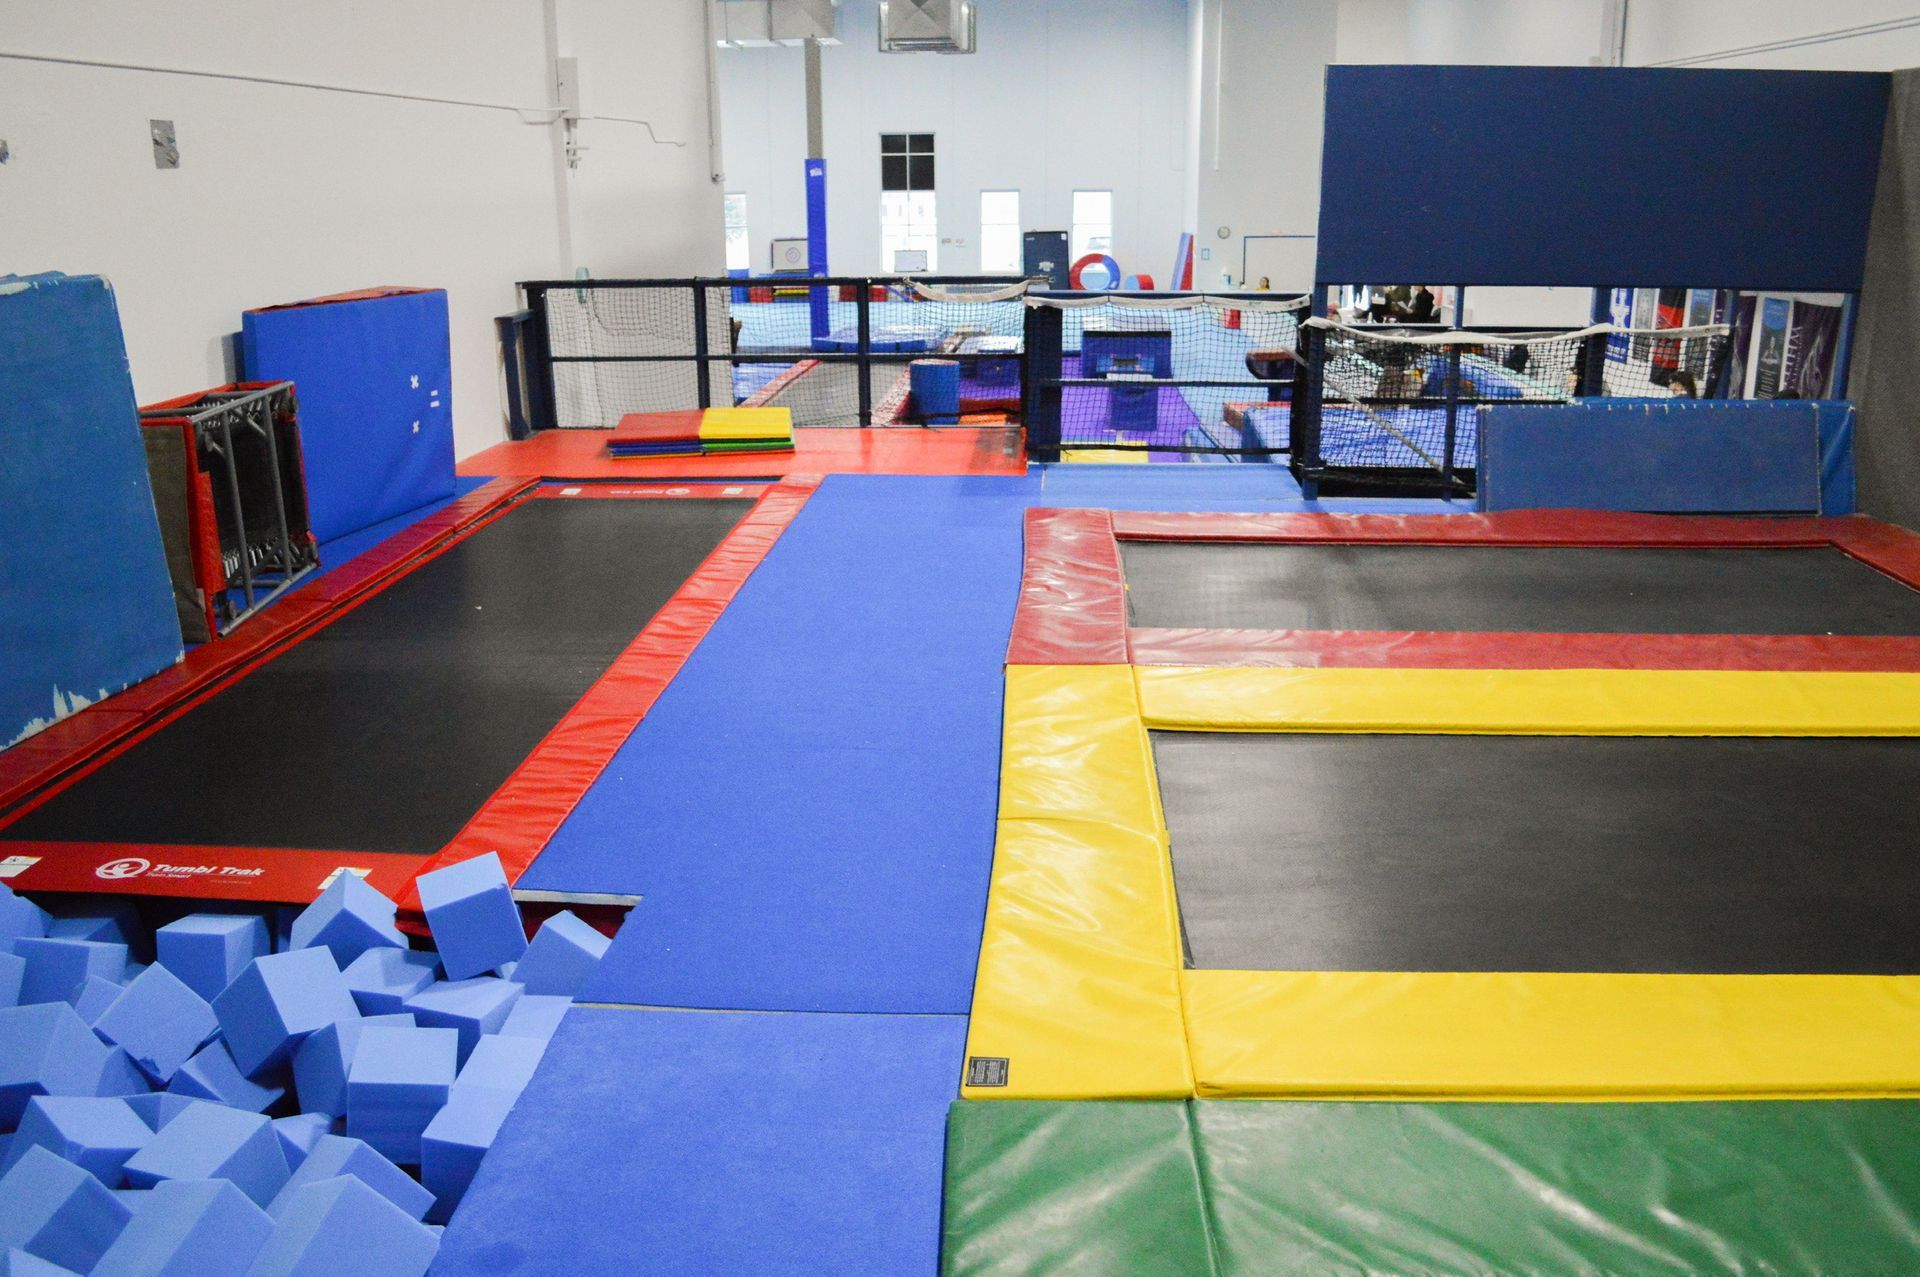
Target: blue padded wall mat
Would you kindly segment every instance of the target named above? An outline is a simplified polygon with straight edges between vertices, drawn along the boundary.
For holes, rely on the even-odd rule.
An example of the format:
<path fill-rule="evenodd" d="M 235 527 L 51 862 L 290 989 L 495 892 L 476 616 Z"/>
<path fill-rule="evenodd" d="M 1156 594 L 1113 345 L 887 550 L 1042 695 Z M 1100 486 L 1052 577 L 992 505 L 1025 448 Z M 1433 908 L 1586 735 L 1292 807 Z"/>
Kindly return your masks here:
<path fill-rule="evenodd" d="M 320 569 L 307 580 L 315 579 L 326 572 L 344 565 L 417 521 L 448 506 L 455 500 L 492 481 L 484 476 L 456 477 L 453 494 L 319 545 Z"/>
<path fill-rule="evenodd" d="M 1201 510 L 1340 508 L 1400 512 L 1446 510 L 1440 502 L 1267 502 L 1251 500 L 1148 499 L 1149 486 L 1130 473 L 1079 483 L 1073 499 L 1053 500 L 1039 476 L 958 478 L 834 476 L 815 494 L 518 886 L 533 890 L 644 896 L 583 995 L 593 1001 L 666 1006 L 854 1012 L 965 1013 L 969 1007 L 996 823 L 1003 661 L 1019 587 L 1024 509 L 1048 504 Z"/>
<path fill-rule="evenodd" d="M 1612 281 L 1682 281 L 1697 287 L 1856 292 L 1861 286 L 1891 81 L 1885 73 L 1733 69 L 1348 65 L 1327 68 L 1316 276 L 1322 282 L 1443 278 L 1467 285 L 1609 286 Z M 1691 134 L 1716 139 L 1711 151 L 1674 163 L 1674 122 L 1682 120 Z M 1404 173 L 1423 175 L 1411 190 Z"/>
<path fill-rule="evenodd" d="M 0 279 L 0 749 L 67 713 L 168 667 L 182 655 L 181 633 L 151 491 L 126 352 L 112 288 L 100 277 L 51 274 Z"/>
<path fill-rule="evenodd" d="M 637 1272 L 663 1277 L 858 1275 L 932 1277 L 938 1271 L 944 1121 L 962 1063 L 965 1017 L 863 1016 L 655 1011 L 574 1006 L 565 1017 L 534 1078 L 508 1119 L 444 1236 L 433 1273 L 474 1277 L 552 1277 Z"/>
<path fill-rule="evenodd" d="M 1813 402 L 1667 399 L 1592 399 L 1573 404 L 1484 407 L 1477 412 L 1480 435 L 1479 502 L 1483 509 L 1569 508 L 1660 513 L 1818 514 L 1822 505 L 1822 415 Z"/>
<path fill-rule="evenodd" d="M 452 495 L 454 474 L 447 298 L 442 290 L 406 290 L 315 301 L 249 311 L 243 315 L 242 358 L 248 380 L 293 380 L 298 398 L 312 531 L 322 543 Z"/>

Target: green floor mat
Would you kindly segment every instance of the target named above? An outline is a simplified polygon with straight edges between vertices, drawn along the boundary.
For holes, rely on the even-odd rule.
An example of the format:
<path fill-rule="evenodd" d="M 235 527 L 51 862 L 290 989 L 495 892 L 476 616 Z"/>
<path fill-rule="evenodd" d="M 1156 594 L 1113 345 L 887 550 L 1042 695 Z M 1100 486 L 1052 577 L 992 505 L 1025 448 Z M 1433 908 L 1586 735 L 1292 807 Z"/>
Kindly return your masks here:
<path fill-rule="evenodd" d="M 1016 1274 L 1344 1277 L 1601 1277 L 1710 1273 L 1866 1277 L 1920 1272 L 1920 1103 L 1898 1101 L 1720 1102 L 1676 1104 L 1427 1104 L 1234 1101 L 1158 1102 L 990 1102 L 956 1102 L 949 1113 L 942 1269 L 946 1277 L 1011 1277 Z"/>

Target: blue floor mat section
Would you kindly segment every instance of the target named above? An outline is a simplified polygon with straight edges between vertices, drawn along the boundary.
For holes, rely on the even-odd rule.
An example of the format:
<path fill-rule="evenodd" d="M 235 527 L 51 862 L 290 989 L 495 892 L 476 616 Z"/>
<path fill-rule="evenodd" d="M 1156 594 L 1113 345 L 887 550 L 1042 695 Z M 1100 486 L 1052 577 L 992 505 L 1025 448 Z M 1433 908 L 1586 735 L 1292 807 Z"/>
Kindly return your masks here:
<path fill-rule="evenodd" d="M 660 1277 L 712 1277 L 719 1274 L 932 1277 L 938 1269 L 944 1119 L 960 1073 L 966 1022 L 963 1017 L 784 1015 L 633 1010 L 576 1006 L 566 1016 L 530 1086 L 513 1110 L 444 1236 L 433 1273 L 466 1277 L 553 1277 L 638 1272 Z"/>
<path fill-rule="evenodd" d="M 1206 510 L 1364 509 L 1390 513 L 1446 509 L 1440 502 L 1301 502 L 1238 496 L 1228 468 L 1208 468 L 1234 488 L 1206 501 L 1189 479 L 1171 493 L 1155 486 L 1174 473 L 1116 466 L 1103 475 L 948 478 L 832 476 L 814 496 L 518 886 L 522 889 L 644 897 L 598 969 L 585 1000 L 639 1005 L 760 1010 L 961 1014 L 968 1011 L 992 854 L 997 799 L 1002 666 L 1020 581 L 1024 509 L 1047 505 Z"/>

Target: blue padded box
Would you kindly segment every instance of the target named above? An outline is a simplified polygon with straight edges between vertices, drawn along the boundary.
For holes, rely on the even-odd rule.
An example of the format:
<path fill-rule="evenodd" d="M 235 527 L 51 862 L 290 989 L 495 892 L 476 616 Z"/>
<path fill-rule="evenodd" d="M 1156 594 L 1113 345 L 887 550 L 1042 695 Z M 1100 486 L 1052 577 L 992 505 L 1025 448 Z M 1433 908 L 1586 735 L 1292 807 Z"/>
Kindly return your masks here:
<path fill-rule="evenodd" d="M 416 882 L 423 910 L 448 978 L 455 981 L 477 976 L 520 958 L 528 946 L 523 925 L 498 855 L 489 853 L 420 876 Z"/>
<path fill-rule="evenodd" d="M 211 1003 L 255 958 L 272 952 L 270 937 L 263 917 L 243 914 L 192 914 L 158 928 L 155 935 L 158 960 L 198 994 Z"/>
<path fill-rule="evenodd" d="M 295 1051 L 293 1057 L 293 1075 L 296 1094 L 303 1111 L 337 1117 L 345 1115 L 347 1082 L 355 1049 L 365 1026 L 414 1027 L 417 1021 L 409 1013 L 337 1021 L 310 1034 Z"/>
<path fill-rule="evenodd" d="M 15 941 L 22 938 L 37 938 L 45 935 L 51 919 L 47 913 L 32 902 L 16 894 L 4 884 L 0 882 L 0 953 L 11 953 Z"/>
<path fill-rule="evenodd" d="M 273 1199 L 290 1175 L 272 1123 L 261 1115 L 212 1104 L 198 1104 L 177 1115 L 124 1164 L 128 1186 L 147 1189 L 167 1180 L 228 1179 L 263 1209 Z"/>
<path fill-rule="evenodd" d="M 544 1042 L 552 1038 L 572 1002 L 570 998 L 547 995 L 525 994 L 516 1001 L 498 1032 L 502 1036 L 519 1036 L 536 1038 Z"/>
<path fill-rule="evenodd" d="M 183 655 L 180 627 L 153 501 L 129 369 L 112 290 L 100 277 L 52 274 L 0 278 L 0 457 L 0 545 L 0 653 L 0 749 L 85 705 L 165 669 Z"/>
<path fill-rule="evenodd" d="M 85 908 L 52 915 L 45 935 L 58 938 L 125 944 L 135 956 L 143 956 L 147 934 L 137 908 L 131 901 L 91 898 Z"/>
<path fill-rule="evenodd" d="M 121 1098 L 40 1096 L 30 1100 L 0 1169 L 7 1169 L 31 1147 L 40 1147 L 96 1176 L 108 1189 L 122 1186 L 124 1162 L 151 1139 L 154 1133 Z"/>
<path fill-rule="evenodd" d="M 442 1223 L 452 1216 L 518 1097 L 510 1093 L 478 1087 L 463 1090 L 457 1087 L 446 1105 L 436 1114 L 422 1136 L 421 1182 L 435 1199 L 429 1219 Z"/>
<path fill-rule="evenodd" d="M 274 1232 L 248 1272 L 248 1277 L 313 1277 L 349 1273 L 356 1277 L 424 1277 L 440 1245 L 437 1235 L 355 1177 L 341 1176 L 305 1186 L 289 1198 L 276 1220 Z"/>
<path fill-rule="evenodd" d="M 109 1051 L 65 1001 L 0 1009 L 0 1133 L 14 1130 L 29 1099 L 36 1095 L 95 1095 Z"/>
<path fill-rule="evenodd" d="M 266 1213 L 229 1182 L 221 1180 L 171 1180 L 154 1186 L 89 1277 L 243 1277 L 274 1229 Z"/>
<path fill-rule="evenodd" d="M 291 1203 L 293 1195 L 305 1186 L 343 1175 L 359 1179 L 416 1220 L 424 1219 L 435 1195 L 389 1160 L 360 1139 L 331 1135 L 322 1136 L 267 1210 L 277 1219 Z"/>
<path fill-rule="evenodd" d="M 459 1059 L 463 1064 L 483 1034 L 496 1033 L 503 1025 L 514 1004 L 522 995 L 522 985 L 490 975 L 468 979 L 437 982 L 409 998 L 404 1005 L 421 1025 L 455 1029 L 458 1033 Z"/>
<path fill-rule="evenodd" d="M 383 948 L 406 949 L 407 940 L 394 923 L 397 905 L 354 874 L 341 872 L 319 897 L 294 919 L 289 936 L 292 948 L 326 947 L 342 970 L 370 949 Z"/>
<path fill-rule="evenodd" d="M 323 948 L 293 950 L 257 958 L 214 1001 L 213 1007 L 236 1065 L 249 1076 L 286 1061 L 303 1036 L 335 1020 L 355 1018 L 359 1013 L 330 952 Z"/>
<path fill-rule="evenodd" d="M 152 1086 L 146 1073 L 122 1047 L 109 1047 L 99 1076 L 91 1092 L 93 1096 L 131 1098 L 152 1092 Z"/>
<path fill-rule="evenodd" d="M 164 1086 L 218 1028 L 211 1005 L 164 966 L 155 964 L 129 982 L 114 1001 L 92 1022 L 95 1033 L 108 1043 L 124 1048 L 141 1070 L 155 1082 Z"/>
<path fill-rule="evenodd" d="M 224 1041 L 216 1039 L 205 1046 L 176 1072 L 167 1089 L 175 1095 L 221 1104 L 253 1112 L 262 1112 L 276 1103 L 285 1093 L 285 1087 L 275 1080 L 253 1080 L 241 1073 Z"/>
<path fill-rule="evenodd" d="M 344 969 L 343 975 L 356 1004 L 363 1015 L 369 1016 L 401 1012 L 406 999 L 432 983 L 439 969 L 439 958 L 433 953 L 400 949 L 376 948 L 363 953 Z"/>
<path fill-rule="evenodd" d="M 362 1139 L 391 1160 L 404 1165 L 419 1164 L 421 1133 L 446 1100 L 457 1074 L 458 1034 L 449 1028 L 404 1028 L 377 1026 L 363 1031 L 356 1049 L 347 1087 L 347 1134 Z"/>
<path fill-rule="evenodd" d="M 37 1146 L 29 1149 L 0 1180 L 0 1247 L 17 1247 L 43 1260 L 87 1274 L 130 1219 L 130 1210 L 93 1175 Z"/>
<path fill-rule="evenodd" d="M 53 938 L 21 939 L 15 943 L 15 953 L 27 961 L 20 996 L 21 1005 L 68 1001 L 91 974 L 117 982 L 125 977 L 128 961 L 128 950 L 124 944 Z"/>
<path fill-rule="evenodd" d="M 530 994 L 576 996 L 584 986 L 610 945 L 610 939 L 569 911 L 564 910 L 549 918 L 541 925 L 513 973 L 513 979 Z"/>
<path fill-rule="evenodd" d="M 125 1098 L 124 1103 L 152 1130 L 159 1130 L 181 1112 L 195 1104 L 203 1101 L 198 1098 L 164 1092 L 159 1092 Z"/>
<path fill-rule="evenodd" d="M 94 1025 L 99 1018 L 120 996 L 125 986 L 98 976 L 89 975 L 68 1000 L 80 1017 L 90 1025 Z"/>
<path fill-rule="evenodd" d="M 246 312 L 243 316 L 242 353 L 246 380 L 293 380 L 298 398 L 312 532 L 323 542 L 453 495 L 455 487 L 447 297 L 441 290 L 399 289 L 338 296 Z"/>
<path fill-rule="evenodd" d="M 290 1169 L 297 1171 L 320 1138 L 333 1132 L 334 1119 L 322 1113 L 303 1113 L 272 1120 L 274 1127 Z"/>
<path fill-rule="evenodd" d="M 0 952 L 0 1007 L 10 1007 L 19 1005 L 25 971 L 25 960 L 10 952 Z"/>

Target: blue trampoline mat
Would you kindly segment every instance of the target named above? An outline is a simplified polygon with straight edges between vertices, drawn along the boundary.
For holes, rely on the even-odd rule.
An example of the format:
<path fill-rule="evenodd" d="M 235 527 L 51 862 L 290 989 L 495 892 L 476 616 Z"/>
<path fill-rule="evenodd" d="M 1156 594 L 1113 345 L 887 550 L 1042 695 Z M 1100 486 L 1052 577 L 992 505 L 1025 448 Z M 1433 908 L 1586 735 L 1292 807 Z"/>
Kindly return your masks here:
<path fill-rule="evenodd" d="M 769 1010 L 962 1014 L 968 1010 L 995 836 L 1004 655 L 1020 584 L 1023 511 L 1045 505 L 1207 510 L 1367 509 L 1386 512 L 1446 510 L 1442 502 L 1305 502 L 1255 499 L 1237 467 L 1188 472 L 1117 466 L 1100 474 L 957 478 L 833 476 L 818 490 L 518 886 L 527 890 L 643 896 L 584 994 L 587 1001 L 657 1006 Z M 1217 475 L 1219 500 L 1197 496 Z"/>
<path fill-rule="evenodd" d="M 712 1277 L 716 1274 L 930 1276 L 938 1271 L 944 1121 L 960 1075 L 965 1017 L 864 1016 L 656 1011 L 576 1006 L 568 1012 L 529 1088 L 513 1110 L 443 1238 L 434 1273 L 507 1277 L 643 1272 L 661 1277 Z"/>

